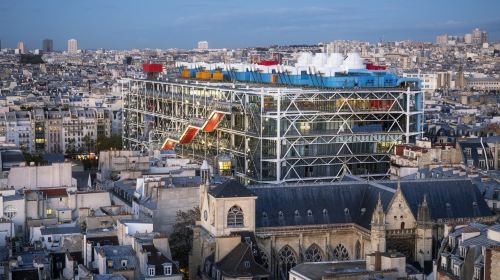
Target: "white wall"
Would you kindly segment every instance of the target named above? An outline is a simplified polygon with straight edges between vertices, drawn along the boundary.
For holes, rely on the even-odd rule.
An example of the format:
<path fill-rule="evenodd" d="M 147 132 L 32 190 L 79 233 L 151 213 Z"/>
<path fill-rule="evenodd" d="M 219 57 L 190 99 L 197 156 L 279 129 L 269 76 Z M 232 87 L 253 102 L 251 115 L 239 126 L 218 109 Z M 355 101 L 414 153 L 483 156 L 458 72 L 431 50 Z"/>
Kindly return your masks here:
<path fill-rule="evenodd" d="M 63 163 L 53 163 L 52 165 L 44 166 L 33 166 L 15 167 L 11 168 L 8 178 L 8 187 L 12 186 L 16 189 L 21 189 L 25 187 L 29 189 L 46 188 L 68 186 L 72 186 L 72 168 L 70 162 L 65 162 Z"/>

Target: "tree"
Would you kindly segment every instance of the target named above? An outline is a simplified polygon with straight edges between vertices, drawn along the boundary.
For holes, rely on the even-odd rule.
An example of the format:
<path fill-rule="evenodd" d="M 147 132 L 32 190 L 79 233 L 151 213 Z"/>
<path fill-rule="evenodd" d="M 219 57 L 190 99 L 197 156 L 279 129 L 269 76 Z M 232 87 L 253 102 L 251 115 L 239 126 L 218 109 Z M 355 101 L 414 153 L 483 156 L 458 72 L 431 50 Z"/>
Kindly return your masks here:
<path fill-rule="evenodd" d="M 89 153 L 94 150 L 95 146 L 95 141 L 88 135 L 85 135 L 83 139 L 85 149 L 86 147 L 86 152 Z"/>
<path fill-rule="evenodd" d="M 173 231 L 170 236 L 169 240 L 172 256 L 174 260 L 179 261 L 181 271 L 183 271 L 185 279 L 189 279 L 188 273 L 189 257 L 189 253 L 191 249 L 192 245 L 192 240 L 193 232 L 191 226 L 195 225 L 196 221 L 200 220 L 200 211 L 199 207 L 196 207 L 187 211 L 181 211 L 179 210 L 176 214 L 176 222 L 173 228 Z"/>
<path fill-rule="evenodd" d="M 101 151 L 114 149 L 115 150 L 121 150 L 122 148 L 122 137 L 119 135 L 112 135 L 111 137 L 99 136 L 97 137 L 96 146 L 96 151 L 97 153 Z"/>
<path fill-rule="evenodd" d="M 45 164 L 47 163 L 47 161 L 43 159 L 44 158 L 40 155 L 36 155 L 28 153 L 23 153 L 23 155 L 27 165 L 28 165 L 32 162 L 34 162 L 36 165 Z"/>

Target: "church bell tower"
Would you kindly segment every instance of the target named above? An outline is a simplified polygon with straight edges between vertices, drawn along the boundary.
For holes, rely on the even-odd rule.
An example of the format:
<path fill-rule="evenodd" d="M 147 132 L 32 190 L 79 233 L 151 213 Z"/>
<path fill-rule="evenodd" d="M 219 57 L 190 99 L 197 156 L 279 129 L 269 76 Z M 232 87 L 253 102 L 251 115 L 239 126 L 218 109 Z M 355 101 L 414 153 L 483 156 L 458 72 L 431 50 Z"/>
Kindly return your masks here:
<path fill-rule="evenodd" d="M 386 234 L 385 215 L 382 204 L 381 200 L 380 193 L 379 194 L 377 205 L 374 212 L 372 216 L 371 225 L 371 253 L 378 252 L 386 252 Z"/>

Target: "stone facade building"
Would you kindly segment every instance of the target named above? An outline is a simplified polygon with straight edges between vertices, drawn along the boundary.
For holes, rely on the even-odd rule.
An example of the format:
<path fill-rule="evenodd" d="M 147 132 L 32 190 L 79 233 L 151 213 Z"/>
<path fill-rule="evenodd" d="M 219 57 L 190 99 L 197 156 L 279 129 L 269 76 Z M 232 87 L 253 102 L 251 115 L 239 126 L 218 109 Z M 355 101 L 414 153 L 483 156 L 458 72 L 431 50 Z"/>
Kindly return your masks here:
<path fill-rule="evenodd" d="M 200 200 L 201 220 L 194 229 L 193 246 L 190 261 L 190 274 L 216 279 L 227 278 L 237 279 L 252 276 L 258 279 L 269 277 L 283 279 L 287 278 L 289 269 L 303 262 L 362 260 L 374 252 L 398 251 L 404 254 L 409 262 L 413 262 L 429 272 L 432 266 L 432 257 L 436 255 L 439 243 L 444 236 L 444 226 L 449 223 L 472 221 L 493 222 L 496 217 L 484 202 L 478 190 L 469 180 L 461 179 L 368 182 L 352 176 L 344 176 L 344 181 L 332 184 L 245 187 L 233 180 L 215 185 L 203 184 L 200 188 Z M 252 250 L 252 260 L 248 259 L 245 268 L 237 273 L 225 271 L 227 255 L 239 255 L 244 260 L 246 250 L 242 243 Z M 261 272 L 263 267 L 268 275 Z"/>

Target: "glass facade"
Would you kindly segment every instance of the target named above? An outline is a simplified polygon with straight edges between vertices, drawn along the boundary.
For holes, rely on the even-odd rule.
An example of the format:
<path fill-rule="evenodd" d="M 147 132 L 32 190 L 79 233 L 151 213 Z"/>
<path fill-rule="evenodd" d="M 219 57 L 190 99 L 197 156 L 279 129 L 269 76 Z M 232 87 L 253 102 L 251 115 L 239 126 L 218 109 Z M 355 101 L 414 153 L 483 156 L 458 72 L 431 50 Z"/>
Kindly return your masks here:
<path fill-rule="evenodd" d="M 124 146 L 136 150 L 158 149 L 168 140 L 176 143 L 172 147 L 179 156 L 215 162 L 216 158 L 222 155 L 230 157 L 231 164 L 224 164 L 223 167 L 231 166 L 231 173 L 246 183 L 268 183 L 330 181 L 337 180 L 345 172 L 372 179 L 386 178 L 389 170 L 389 156 L 395 144 L 415 141 L 421 134 L 421 125 L 423 113 L 422 94 L 419 89 L 388 88 L 370 89 L 313 89 L 272 87 L 268 88 L 241 86 L 225 83 L 165 82 L 145 80 L 131 80 L 128 91 L 124 92 Z"/>

